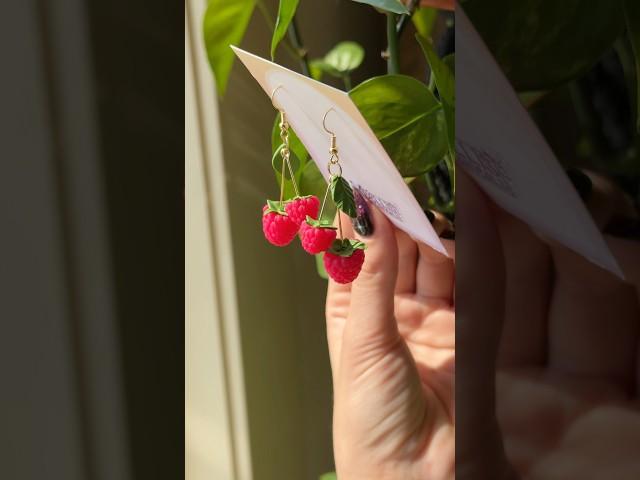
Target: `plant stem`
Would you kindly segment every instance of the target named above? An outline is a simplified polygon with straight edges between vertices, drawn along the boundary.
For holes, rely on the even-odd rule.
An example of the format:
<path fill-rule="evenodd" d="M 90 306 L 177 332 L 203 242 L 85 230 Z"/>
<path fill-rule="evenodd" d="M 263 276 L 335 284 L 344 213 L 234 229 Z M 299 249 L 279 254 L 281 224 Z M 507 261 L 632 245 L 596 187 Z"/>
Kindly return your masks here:
<path fill-rule="evenodd" d="M 435 185 L 431 176 L 430 172 L 424 173 L 424 179 L 426 184 L 429 191 L 429 197 L 428 206 L 434 208 L 438 209 L 440 205 L 437 189 Z"/>
<path fill-rule="evenodd" d="M 344 82 L 345 89 L 347 92 L 351 90 L 352 86 L 351 80 L 349 74 L 346 74 L 342 76 L 343 84 Z"/>
<path fill-rule="evenodd" d="M 445 163 L 448 171 L 452 196 L 452 198 L 455 198 L 456 188 L 455 160 L 455 157 L 453 157 L 453 153 L 450 152 L 445 155 Z"/>
<path fill-rule="evenodd" d="M 388 11 L 387 16 L 387 29 L 388 51 L 387 68 L 388 74 L 395 74 L 399 73 L 398 46 L 397 42 L 396 21 L 396 15 Z"/>
<path fill-rule="evenodd" d="M 302 41 L 297 24 L 297 20 L 295 16 L 294 16 L 289 26 L 288 31 L 289 37 L 293 46 L 296 51 L 298 55 L 301 66 L 302 72 L 306 77 L 311 77 L 310 69 L 309 64 L 307 52 L 302 43 Z"/>
<path fill-rule="evenodd" d="M 396 25 L 396 31 L 398 36 L 400 36 L 404 30 L 405 26 L 413 15 L 419 3 L 419 0 L 410 0 L 409 4 L 406 6 L 410 13 L 407 15 L 402 15 Z"/>
<path fill-rule="evenodd" d="M 271 17 L 270 13 L 264 3 L 263 0 L 256 0 L 256 6 L 261 13 L 270 30 L 273 32 L 275 27 L 274 21 Z"/>

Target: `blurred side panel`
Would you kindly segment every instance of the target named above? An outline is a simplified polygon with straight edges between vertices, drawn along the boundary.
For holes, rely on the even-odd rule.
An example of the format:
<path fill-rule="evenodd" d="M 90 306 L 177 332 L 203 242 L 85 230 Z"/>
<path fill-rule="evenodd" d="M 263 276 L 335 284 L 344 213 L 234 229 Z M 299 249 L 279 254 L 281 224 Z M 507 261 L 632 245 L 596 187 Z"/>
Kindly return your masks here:
<path fill-rule="evenodd" d="M 3 478 L 130 479 L 116 327 L 101 159 L 99 152 L 94 92 L 85 6 L 80 0 L 49 1 L 12 2 L 13 11 L 1 13 L 0 40 L 4 65 L 0 98 L 3 114 L 0 118 L 3 152 L 0 207 L 3 224 L 0 246 L 2 253 L 0 300 L 4 319 L 0 343 L 3 386 L 0 402 L 3 430 L 2 460 Z"/>

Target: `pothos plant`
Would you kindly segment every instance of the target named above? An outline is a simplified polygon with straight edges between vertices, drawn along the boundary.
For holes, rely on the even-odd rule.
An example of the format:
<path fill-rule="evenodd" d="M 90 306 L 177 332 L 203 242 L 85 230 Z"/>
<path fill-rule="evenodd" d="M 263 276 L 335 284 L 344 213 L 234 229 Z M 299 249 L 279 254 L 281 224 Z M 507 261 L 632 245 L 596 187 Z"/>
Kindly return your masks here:
<path fill-rule="evenodd" d="M 454 212 L 455 170 L 455 99 L 453 54 L 441 59 L 434 50 L 432 34 L 439 12 L 436 8 L 421 5 L 429 2 L 414 0 L 353 0 L 367 8 L 374 8 L 381 14 L 380 21 L 386 24 L 387 48 L 385 52 L 366 52 L 361 45 L 347 38 L 319 58 L 310 58 L 297 24 L 296 15 L 301 0 L 280 0 L 277 13 L 272 14 L 262 0 L 209 0 L 203 23 L 204 39 L 209 61 L 215 77 L 219 96 L 224 96 L 235 55 L 228 45 L 240 45 L 252 15 L 259 14 L 272 32 L 270 51 L 272 60 L 281 53 L 289 55 L 298 63 L 300 72 L 319 81 L 337 78 L 361 112 L 403 177 L 417 191 L 427 193 L 416 196 L 424 208 L 433 208 L 451 216 Z M 315 195 L 322 198 L 327 184 L 294 131 L 289 134 L 289 157 L 294 176 L 301 195 Z M 430 68 L 421 79 L 402 74 L 399 67 L 399 36 L 413 32 Z M 292 180 L 282 177 L 280 118 L 276 116 L 272 132 L 272 162 L 278 184 L 284 183 L 284 194 L 287 199 L 294 193 Z M 387 74 L 368 79 L 354 86 L 351 75 L 363 62 L 366 54 L 380 56 L 380 62 L 386 62 Z M 327 208 L 325 214 L 333 215 L 332 208 Z M 432 2 L 454 5 L 452 1 Z M 413 23 L 414 29 L 405 27 Z"/>
<path fill-rule="evenodd" d="M 640 202 L 640 59 L 640 2 L 635 0 L 522 0 L 515 2 L 508 0 L 460 0 L 460 4 L 482 37 L 534 118 L 538 112 L 544 110 L 547 119 L 563 115 L 577 125 L 563 124 L 563 135 L 552 135 L 548 140 L 564 166 L 578 166 L 603 173 L 614 180 L 634 198 L 637 206 Z"/>
<path fill-rule="evenodd" d="M 433 47 L 432 33 L 438 14 L 436 8 L 421 6 L 419 0 L 353 0 L 368 8 L 374 7 L 381 15 L 381 22 L 386 23 L 387 49 L 379 61 L 386 62 L 387 74 L 369 79 L 353 86 L 352 74 L 362 63 L 366 53 L 362 46 L 347 38 L 322 56 L 310 59 L 306 48 L 302 43 L 296 20 L 300 0 L 280 0 L 277 13 L 273 15 L 262 0 L 209 0 L 203 23 L 204 40 L 210 64 L 216 79 L 218 94 L 223 96 L 228 86 L 228 81 L 234 58 L 230 45 L 240 45 L 248 25 L 255 12 L 259 13 L 272 32 L 270 51 L 272 60 L 280 50 L 291 56 L 298 62 L 301 73 L 320 81 L 333 77 L 340 80 L 407 183 L 426 186 L 427 195 L 419 198 L 425 208 L 436 208 L 451 215 L 454 211 L 455 171 L 455 112 L 454 57 L 439 58 Z M 285 199 L 294 194 L 324 196 L 326 185 L 323 177 L 294 131 L 289 132 L 286 153 L 294 181 L 285 178 L 281 118 L 277 114 L 272 131 L 272 162 L 277 180 Z M 409 31 L 408 22 L 413 23 L 417 41 L 430 67 L 430 73 L 419 79 L 401 73 L 399 66 L 399 36 Z M 433 173 L 436 168 L 441 172 L 439 179 L 440 195 L 436 189 Z M 269 204 L 267 211 L 275 213 L 284 208 L 282 204 Z M 335 474 L 326 474 L 323 479 L 335 478 Z M 331 208 L 327 208 L 326 215 L 332 215 Z M 453 1 L 445 1 L 451 8 Z"/>

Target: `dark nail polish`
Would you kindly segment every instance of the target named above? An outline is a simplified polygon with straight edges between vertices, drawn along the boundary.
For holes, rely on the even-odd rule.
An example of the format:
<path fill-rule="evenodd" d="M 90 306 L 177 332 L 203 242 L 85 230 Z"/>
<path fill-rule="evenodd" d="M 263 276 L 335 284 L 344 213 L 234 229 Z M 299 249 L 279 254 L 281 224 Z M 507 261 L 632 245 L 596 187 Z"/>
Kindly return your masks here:
<path fill-rule="evenodd" d="M 435 214 L 430 210 L 424 210 L 425 213 L 427 217 L 431 224 L 433 224 L 435 219 Z"/>
<path fill-rule="evenodd" d="M 587 201 L 591 194 L 593 186 L 591 179 L 584 173 L 579 169 L 571 167 L 567 169 L 567 174 L 570 180 L 576 189 L 578 193 L 583 201 Z"/>
<path fill-rule="evenodd" d="M 441 238 L 451 240 L 455 240 L 455 230 L 453 229 L 445 229 L 440 236 Z"/>
<path fill-rule="evenodd" d="M 632 239 L 640 239 L 640 220 L 628 218 L 613 218 L 604 229 L 604 233 L 618 237 Z"/>
<path fill-rule="evenodd" d="M 374 230 L 373 224 L 372 224 L 368 206 L 362 194 L 356 189 L 353 190 L 356 209 L 356 217 L 352 219 L 352 225 L 356 233 L 364 237 L 372 235 Z"/>

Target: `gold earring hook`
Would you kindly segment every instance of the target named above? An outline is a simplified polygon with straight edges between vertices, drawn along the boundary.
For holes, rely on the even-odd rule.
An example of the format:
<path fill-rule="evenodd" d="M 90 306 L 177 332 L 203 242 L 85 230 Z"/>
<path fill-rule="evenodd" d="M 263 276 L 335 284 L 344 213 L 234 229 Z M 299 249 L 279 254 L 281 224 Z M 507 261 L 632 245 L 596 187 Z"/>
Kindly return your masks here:
<path fill-rule="evenodd" d="M 270 97 L 272 105 L 276 110 L 282 111 L 281 107 L 277 107 L 274 102 L 274 99 L 275 95 L 280 88 L 284 88 L 282 87 L 284 86 L 280 85 L 273 90 Z"/>
<path fill-rule="evenodd" d="M 335 113 L 335 111 L 332 106 L 324 115 L 322 125 L 324 130 L 333 137 L 335 137 L 335 133 L 329 130 L 326 126 L 326 119 L 329 113 L 329 112 L 334 111 Z"/>

